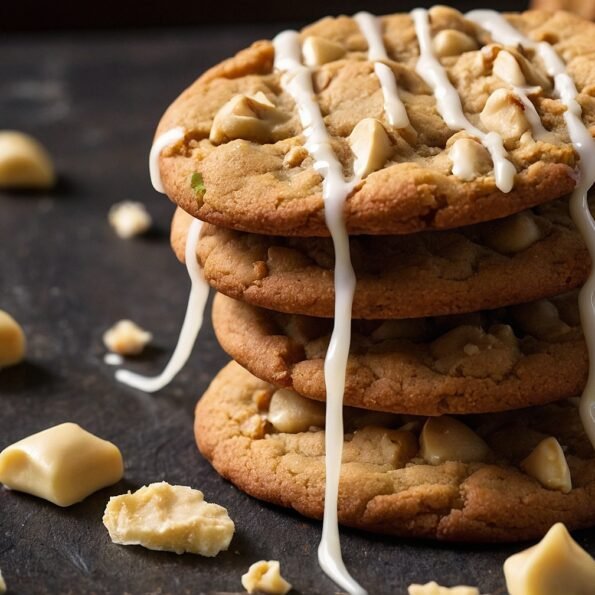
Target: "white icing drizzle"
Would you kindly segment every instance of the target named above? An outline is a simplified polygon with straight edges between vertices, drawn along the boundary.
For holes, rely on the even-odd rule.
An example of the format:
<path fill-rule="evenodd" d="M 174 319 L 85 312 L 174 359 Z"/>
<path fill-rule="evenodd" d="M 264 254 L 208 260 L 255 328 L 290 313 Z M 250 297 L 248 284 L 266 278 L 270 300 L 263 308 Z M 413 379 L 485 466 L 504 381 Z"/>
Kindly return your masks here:
<path fill-rule="evenodd" d="M 373 15 L 367 12 L 360 12 L 353 16 L 368 44 L 368 60 L 375 62 L 374 69 L 381 86 L 384 100 L 384 109 L 389 123 L 396 128 L 406 128 L 410 122 L 404 105 L 399 95 L 396 78 L 391 68 L 382 62 L 389 60 L 383 41 L 379 20 Z"/>
<path fill-rule="evenodd" d="M 522 103 L 525 109 L 524 112 L 527 119 L 532 129 L 533 137 L 537 140 L 546 138 L 548 136 L 548 132 L 543 125 L 540 117 L 533 103 L 527 95 L 524 88 L 514 85 L 512 87 L 515 93 Z"/>
<path fill-rule="evenodd" d="M 274 39 L 276 69 L 284 71 L 282 83 L 297 105 L 306 140 L 305 146 L 315 161 L 314 168 L 323 176 L 323 192 L 325 219 L 333 240 L 335 255 L 335 310 L 334 327 L 324 364 L 326 391 L 325 464 L 326 470 L 324 514 L 322 536 L 318 551 L 318 557 L 321 567 L 330 578 L 352 595 L 366 595 L 366 591 L 350 576 L 342 560 L 338 524 L 338 495 L 343 443 L 343 397 L 351 334 L 351 320 L 352 304 L 356 281 L 350 258 L 349 240 L 343 216 L 344 202 L 356 184 L 356 180 L 345 181 L 342 165 L 334 153 L 313 89 L 311 71 L 301 64 L 299 37 L 295 31 L 284 31 Z"/>
<path fill-rule="evenodd" d="M 159 166 L 159 158 L 162 151 L 167 147 L 184 138 L 185 132 L 184 128 L 180 127 L 175 127 L 175 128 L 168 130 L 157 138 L 151 148 L 149 159 L 149 169 L 151 182 L 155 190 L 160 193 L 164 193 L 165 192 L 161 178 Z"/>
<path fill-rule="evenodd" d="M 420 8 L 411 12 L 420 48 L 420 56 L 416 67 L 416 71 L 434 91 L 438 111 L 448 127 L 454 130 L 464 130 L 479 140 L 490 153 L 494 166 L 494 174 L 496 185 L 501 191 L 507 193 L 512 189 L 516 172 L 514 165 L 510 162 L 501 137 L 495 132 L 485 133 L 472 124 L 465 116 L 459 95 L 449 79 L 447 73 L 433 53 L 427 10 Z"/>
<path fill-rule="evenodd" d="M 588 191 L 595 182 L 595 141 L 582 120 L 582 111 L 577 99 L 578 93 L 575 83 L 568 73 L 565 65 L 552 45 L 545 42 L 536 42 L 526 37 L 513 27 L 499 13 L 488 10 L 475 10 L 465 16 L 488 31 L 497 42 L 508 45 L 521 45 L 535 50 L 541 58 L 549 75 L 553 77 L 555 91 L 566 108 L 564 115 L 570 138 L 580 158 L 579 169 L 579 179 L 570 199 L 570 210 L 572 217 L 586 244 L 593 262 L 595 262 L 595 223 L 588 207 Z M 589 353 L 589 378 L 581 399 L 580 408 L 581 419 L 591 442 L 595 448 L 595 269 L 592 268 L 589 278 L 581 290 L 579 297 L 579 307 L 584 334 Z"/>
<path fill-rule="evenodd" d="M 202 324 L 205 306 L 208 298 L 209 286 L 203 276 L 196 255 L 197 245 L 202 224 L 200 220 L 194 219 L 189 229 L 185 250 L 185 259 L 187 268 L 191 281 L 191 289 L 186 312 L 182 327 L 176 347 L 168 363 L 162 373 L 155 377 L 148 377 L 126 370 L 118 370 L 115 376 L 118 381 L 146 392 L 155 392 L 168 385 L 186 363 L 191 353 Z"/>

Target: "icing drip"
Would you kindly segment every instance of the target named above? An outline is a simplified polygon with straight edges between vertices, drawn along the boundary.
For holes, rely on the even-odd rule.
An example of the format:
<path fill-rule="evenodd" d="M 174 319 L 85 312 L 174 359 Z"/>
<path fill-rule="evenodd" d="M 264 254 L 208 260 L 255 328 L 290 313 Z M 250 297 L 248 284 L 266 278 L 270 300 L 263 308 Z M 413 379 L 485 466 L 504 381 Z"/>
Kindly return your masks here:
<path fill-rule="evenodd" d="M 365 595 L 366 591 L 350 576 L 342 560 L 338 526 L 338 494 L 343 442 L 343 397 L 351 334 L 351 317 L 353 296 L 356 282 L 350 258 L 349 239 L 343 217 L 344 202 L 355 186 L 356 180 L 346 181 L 343 175 L 343 169 L 333 150 L 313 89 L 311 71 L 301 64 L 299 38 L 295 31 L 286 31 L 279 34 L 274 40 L 276 68 L 284 72 L 281 83 L 296 103 L 306 138 L 305 146 L 315 161 L 314 168 L 323 176 L 323 196 L 325 208 L 325 219 L 333 240 L 335 255 L 335 311 L 334 326 L 324 365 L 327 400 L 326 409 L 325 448 L 326 479 L 325 484 L 325 501 L 322 536 L 318 552 L 319 563 L 327 575 L 350 594 Z"/>
<path fill-rule="evenodd" d="M 197 245 L 202 222 L 194 219 L 189 229 L 185 252 L 185 259 L 187 268 L 191 281 L 191 289 L 186 312 L 182 327 L 176 347 L 168 363 L 162 373 L 155 377 L 148 377 L 125 370 L 118 370 L 115 376 L 118 381 L 146 392 L 156 392 L 169 384 L 186 363 L 190 355 L 203 322 L 204 312 L 209 292 L 209 287 L 202 274 L 196 256 Z"/>
<path fill-rule="evenodd" d="M 410 122 L 404 105 L 400 98 L 395 76 L 391 68 L 382 62 L 389 60 L 383 41 L 378 19 L 370 13 L 360 12 L 353 17 L 365 37 L 368 44 L 368 60 L 375 62 L 374 69 L 381 86 L 384 99 L 384 109 L 390 124 L 397 128 L 406 128 Z"/>
<path fill-rule="evenodd" d="M 536 140 L 544 139 L 548 136 L 548 132 L 544 127 L 541 121 L 541 119 L 533 103 L 529 98 L 523 88 L 518 86 L 512 86 L 513 89 L 516 95 L 521 101 L 525 109 L 524 112 L 527 119 L 531 127 L 533 135 Z"/>
<path fill-rule="evenodd" d="M 524 36 L 507 22 L 499 13 L 487 10 L 475 10 L 465 16 L 488 31 L 497 42 L 508 45 L 521 45 L 535 50 L 542 60 L 548 73 L 554 80 L 554 88 L 561 101 L 567 108 L 564 115 L 570 138 L 580 158 L 578 182 L 570 198 L 570 210 L 572 217 L 586 244 L 593 262 L 595 262 L 595 223 L 589 209 L 587 196 L 590 188 L 595 182 L 595 141 L 581 118 L 582 111 L 577 99 L 578 93 L 575 83 L 568 73 L 564 63 L 559 56 L 553 46 L 545 42 L 536 42 Z M 580 406 L 581 418 L 590 441 L 595 448 L 595 270 L 592 269 L 590 276 L 579 295 L 579 306 L 584 335 L 588 346 L 590 365 L 588 382 L 582 396 Z"/>
<path fill-rule="evenodd" d="M 411 15 L 413 19 L 420 49 L 420 56 L 416 67 L 416 71 L 434 91 L 438 111 L 449 128 L 456 130 L 464 130 L 481 141 L 490 154 L 494 165 L 494 173 L 496 185 L 501 191 L 507 193 L 512 189 L 516 172 L 514 165 L 510 162 L 504 147 L 502 138 L 495 132 L 485 133 L 473 125 L 464 114 L 460 98 L 455 88 L 451 83 L 445 70 L 433 53 L 429 25 L 427 10 L 419 8 L 412 11 Z"/>
<path fill-rule="evenodd" d="M 149 167 L 151 183 L 156 191 L 163 194 L 165 192 L 161 178 L 159 167 L 159 157 L 161 153 L 166 147 L 171 145 L 184 138 L 185 132 L 184 128 L 180 127 L 176 127 L 167 131 L 158 137 L 151 148 L 149 159 Z"/>

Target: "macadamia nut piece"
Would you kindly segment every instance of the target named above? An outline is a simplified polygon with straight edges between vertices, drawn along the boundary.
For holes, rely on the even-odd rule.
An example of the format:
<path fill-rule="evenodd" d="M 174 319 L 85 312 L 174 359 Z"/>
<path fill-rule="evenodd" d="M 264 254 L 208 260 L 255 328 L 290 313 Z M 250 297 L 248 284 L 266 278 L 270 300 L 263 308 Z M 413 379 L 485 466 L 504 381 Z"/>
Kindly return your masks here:
<path fill-rule="evenodd" d="M 269 407 L 268 420 L 277 431 L 285 433 L 297 433 L 307 431 L 311 426 L 320 427 L 324 427 L 325 423 L 325 408 L 324 404 L 308 399 L 289 389 L 279 389 L 272 395 Z"/>
<path fill-rule="evenodd" d="M 433 47 L 435 54 L 439 57 L 457 56 L 465 52 L 477 50 L 478 46 L 477 42 L 471 37 L 465 33 L 452 29 L 447 29 L 439 32 L 433 39 Z"/>
<path fill-rule="evenodd" d="M 570 492 L 572 488 L 571 476 L 567 461 L 563 451 L 558 441 L 553 437 L 549 437 L 540 442 L 531 453 L 530 455 L 521 462 L 521 468 L 529 475 L 535 479 L 544 487 L 548 489 L 560 491 L 564 493 Z"/>
<path fill-rule="evenodd" d="M 0 188 L 48 189 L 55 184 L 55 174 L 50 155 L 38 141 L 29 135 L 15 131 L 0 131 Z"/>
<path fill-rule="evenodd" d="M 514 93 L 504 88 L 496 89 L 489 97 L 480 115 L 481 121 L 488 131 L 492 131 L 498 134 L 505 140 L 519 139 L 523 133 L 530 129 L 530 125 L 524 113 L 524 106 Z"/>
<path fill-rule="evenodd" d="M 390 140 L 382 124 L 377 120 L 373 118 L 364 118 L 355 126 L 349 138 L 349 143 L 355 156 L 354 168 L 354 172 L 356 176 L 363 178 L 372 172 L 382 168 L 391 154 L 391 145 Z"/>
<path fill-rule="evenodd" d="M 127 239 L 144 233 L 152 226 L 152 220 L 150 215 L 143 204 L 139 202 L 129 201 L 123 201 L 112 206 L 108 214 L 108 219 L 110 224 L 120 238 Z"/>
<path fill-rule="evenodd" d="M 338 60 L 344 57 L 346 53 L 345 48 L 339 44 L 330 40 L 316 36 L 307 36 L 303 44 L 302 51 L 305 64 L 310 67 L 314 67 Z"/>
<path fill-rule="evenodd" d="M 274 560 L 268 561 L 261 560 L 251 565 L 248 570 L 241 578 L 242 585 L 248 593 L 260 592 L 272 595 L 284 595 L 291 590 L 292 585 L 281 576 L 280 567 L 280 563 Z"/>
<path fill-rule="evenodd" d="M 111 352 L 123 355 L 137 355 L 143 351 L 147 344 L 151 341 L 153 337 L 151 333 L 146 331 L 130 320 L 121 320 L 103 334 L 103 340 L 105 345 Z"/>
<path fill-rule="evenodd" d="M 21 362 L 25 358 L 26 344 L 26 339 L 22 328 L 14 318 L 4 311 L 0 309 L 0 368 L 15 365 Z"/>

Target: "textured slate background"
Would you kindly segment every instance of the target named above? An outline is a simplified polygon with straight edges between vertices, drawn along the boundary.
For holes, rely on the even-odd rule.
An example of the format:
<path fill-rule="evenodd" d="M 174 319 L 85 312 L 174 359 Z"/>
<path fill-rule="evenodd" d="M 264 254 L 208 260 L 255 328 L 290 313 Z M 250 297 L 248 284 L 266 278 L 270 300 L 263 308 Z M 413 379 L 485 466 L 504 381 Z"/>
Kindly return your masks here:
<path fill-rule="evenodd" d="M 0 193 L 0 307 L 10 311 L 24 326 L 30 343 L 27 363 L 0 372 L 0 447 L 52 425 L 71 420 L 119 445 L 125 457 L 125 481 L 65 510 L 35 498 L 0 489 L 0 565 L 12 593 L 231 593 L 241 591 L 240 575 L 257 559 L 280 559 L 285 575 L 301 594 L 334 593 L 338 590 L 319 570 L 316 558 L 319 524 L 249 498 L 218 477 L 196 451 L 192 434 L 192 418 L 195 401 L 226 358 L 216 344 L 209 324 L 203 331 L 191 362 L 173 384 L 151 397 L 117 384 L 102 359 L 101 332 L 115 321 L 127 316 L 154 332 L 156 346 L 133 367 L 151 374 L 160 371 L 174 345 L 184 311 L 188 287 L 186 274 L 168 248 L 167 235 L 172 206 L 150 188 L 147 172 L 147 155 L 155 125 L 163 109 L 200 71 L 259 37 L 273 35 L 279 25 L 265 25 L 121 34 L 96 33 L 10 37 L 0 40 L 0 128 L 14 128 L 35 133 L 53 153 L 62 179 L 54 192 L 39 195 Z M 227 506 L 238 528 L 230 550 L 214 559 L 154 552 L 111 544 L 100 519 L 108 497 L 160 479 L 201 488 L 208 499 Z M 501 566 L 506 556 L 520 547 L 462 547 L 375 537 L 349 530 L 342 532 L 346 563 L 356 577 L 375 594 L 403 594 L 412 581 L 479 585 L 484 593 L 505 593 Z M 111 203 L 125 199 L 144 200 L 158 225 L 151 237 L 132 241 L 118 240 L 107 224 L 106 215 Z M 595 533 L 579 533 L 579 541 L 595 554 Z"/>

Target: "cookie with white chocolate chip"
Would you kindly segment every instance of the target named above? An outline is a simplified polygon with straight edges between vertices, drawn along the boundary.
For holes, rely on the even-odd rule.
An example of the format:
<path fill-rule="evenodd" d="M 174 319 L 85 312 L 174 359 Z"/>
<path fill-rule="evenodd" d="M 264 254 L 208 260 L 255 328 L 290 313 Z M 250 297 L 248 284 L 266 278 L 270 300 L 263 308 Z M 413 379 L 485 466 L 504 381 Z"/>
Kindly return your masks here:
<path fill-rule="evenodd" d="M 570 218 L 567 201 L 563 199 L 496 221 L 443 232 L 429 232 L 399 236 L 352 236 L 350 240 L 351 256 L 357 278 L 352 316 L 365 319 L 417 317 L 463 313 L 527 302 L 566 292 L 585 282 L 590 269 L 590 260 L 585 245 Z M 334 311 L 334 251 L 330 238 L 288 238 L 251 234 L 222 228 L 206 224 L 198 248 L 198 257 L 208 281 L 217 291 L 257 306 L 283 312 L 332 318 Z M 176 256 L 184 262 L 186 238 L 192 217 L 178 208 L 172 222 L 171 239 Z M 510 283 L 513 278 L 522 279 L 522 283 Z"/>
<path fill-rule="evenodd" d="M 579 394 L 585 385 L 588 369 L 587 351 L 580 329 L 575 294 L 501 310 L 447 317 L 352 322 L 352 339 L 344 395 L 344 404 L 375 410 L 414 414 L 475 413 L 507 410 L 542 404 Z M 324 361 L 332 329 L 332 320 L 286 314 L 260 309 L 218 293 L 213 304 L 213 323 L 218 340 L 227 353 L 256 376 L 281 387 L 292 388 L 302 395 L 317 400 L 325 400 Z"/>
<path fill-rule="evenodd" d="M 345 178 L 357 181 L 344 207 L 347 230 L 353 234 L 403 234 L 428 229 L 446 229 L 503 217 L 569 193 L 575 186 L 578 158 L 568 138 L 563 106 L 544 67 L 531 48 L 508 47 L 493 42 L 490 34 L 455 10 L 438 6 L 429 10 L 431 49 L 459 96 L 464 116 L 476 135 L 448 126 L 439 112 L 434 93 L 416 70 L 420 48 L 411 15 L 397 14 L 378 18 L 386 57 L 375 63 L 368 55 L 369 44 L 355 19 L 344 16 L 324 19 L 304 29 L 299 36 L 302 64 L 310 69 L 316 103 Z M 220 226 L 258 233 L 298 236 L 326 236 L 321 174 L 306 146 L 308 135 L 288 86 L 292 82 L 280 63 L 275 69 L 276 50 L 273 42 L 261 41 L 205 73 L 170 106 L 157 129 L 158 136 L 175 127 L 182 127 L 186 135 L 161 153 L 160 170 L 166 192 L 172 200 L 193 216 Z M 592 99 L 595 76 L 595 55 L 590 51 L 595 25 L 570 14 L 534 11 L 506 16 L 523 34 L 536 41 L 548 40 L 561 55 L 577 85 L 584 121 L 591 126 L 595 120 L 595 104 Z M 386 102 L 386 90 L 374 67 L 383 63 L 389 68 L 383 72 L 393 79 L 406 114 L 406 122 L 395 123 Z M 509 188 L 497 183 L 494 166 L 495 158 L 478 134 L 496 139 L 506 161 L 516 172 Z M 518 96 L 522 87 L 526 102 Z M 201 184 L 192 184 L 198 174 Z"/>
<path fill-rule="evenodd" d="M 595 459 L 573 403 L 565 402 L 508 413 L 441 419 L 439 427 L 421 418 L 381 415 L 350 408 L 345 409 L 346 428 L 338 510 L 340 523 L 376 532 L 455 541 L 515 541 L 541 537 L 554 522 L 563 521 L 570 529 L 595 525 Z M 314 518 L 322 518 L 324 494 L 324 407 L 318 414 L 299 410 L 299 401 L 288 408 L 281 393 L 233 363 L 222 369 L 196 407 L 195 431 L 198 446 L 219 473 L 252 496 L 287 507 Z M 557 466 L 549 467 L 546 459 L 535 464 L 543 475 L 526 473 L 522 463 L 548 437 L 560 443 Z M 542 484 L 568 471 L 572 489 L 566 491 Z M 292 427 L 291 418 L 302 421 Z M 279 419 L 286 423 L 278 430 Z"/>

